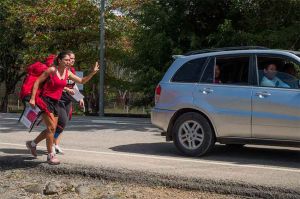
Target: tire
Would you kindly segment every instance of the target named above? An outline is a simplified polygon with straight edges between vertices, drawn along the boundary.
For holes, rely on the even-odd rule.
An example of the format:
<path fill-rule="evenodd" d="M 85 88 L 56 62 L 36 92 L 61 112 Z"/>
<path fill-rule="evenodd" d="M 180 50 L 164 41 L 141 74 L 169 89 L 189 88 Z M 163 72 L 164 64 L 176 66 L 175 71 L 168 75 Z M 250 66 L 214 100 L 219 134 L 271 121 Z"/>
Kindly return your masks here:
<path fill-rule="evenodd" d="M 180 152 L 186 155 L 191 156 L 202 156 L 210 151 L 214 147 L 215 141 L 215 136 L 213 131 L 209 123 L 206 118 L 204 118 L 201 114 L 193 112 L 185 113 L 179 117 L 176 120 L 172 130 L 173 140 L 175 145 Z"/>

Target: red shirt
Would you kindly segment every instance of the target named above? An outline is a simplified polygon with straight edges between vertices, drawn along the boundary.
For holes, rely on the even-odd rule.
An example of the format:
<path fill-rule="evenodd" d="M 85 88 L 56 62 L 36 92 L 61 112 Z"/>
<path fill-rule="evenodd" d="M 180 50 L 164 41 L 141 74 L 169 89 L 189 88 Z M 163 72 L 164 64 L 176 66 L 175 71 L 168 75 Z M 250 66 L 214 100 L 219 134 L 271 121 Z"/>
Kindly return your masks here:
<path fill-rule="evenodd" d="M 50 74 L 49 78 L 46 82 L 43 88 L 43 92 L 42 95 L 48 97 L 49 97 L 55 100 L 59 100 L 61 98 L 64 87 L 67 85 L 68 74 L 68 70 L 65 71 L 65 75 L 64 79 L 59 79 L 59 77 L 57 75 L 57 70 L 56 68 L 55 73 Z"/>

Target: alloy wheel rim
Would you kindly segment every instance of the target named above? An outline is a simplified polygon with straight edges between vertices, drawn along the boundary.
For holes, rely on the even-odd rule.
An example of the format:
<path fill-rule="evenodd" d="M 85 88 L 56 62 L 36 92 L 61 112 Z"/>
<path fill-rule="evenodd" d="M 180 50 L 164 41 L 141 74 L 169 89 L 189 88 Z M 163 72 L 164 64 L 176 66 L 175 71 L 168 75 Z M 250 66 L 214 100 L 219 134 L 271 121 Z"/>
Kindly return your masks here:
<path fill-rule="evenodd" d="M 202 126 L 197 122 L 193 120 L 187 120 L 189 121 L 185 121 L 179 128 L 179 140 L 182 146 L 189 150 L 193 150 L 198 148 L 202 145 L 204 137 L 204 132 Z"/>

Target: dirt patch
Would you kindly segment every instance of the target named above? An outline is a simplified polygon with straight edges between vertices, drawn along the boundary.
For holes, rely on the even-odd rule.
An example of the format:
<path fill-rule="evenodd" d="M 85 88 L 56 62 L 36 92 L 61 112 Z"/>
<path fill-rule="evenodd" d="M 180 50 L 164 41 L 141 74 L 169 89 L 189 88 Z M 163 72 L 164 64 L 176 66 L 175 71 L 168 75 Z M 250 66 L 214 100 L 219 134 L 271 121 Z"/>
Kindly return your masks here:
<path fill-rule="evenodd" d="M 39 171 L 33 168 L 29 168 L 25 169 L 12 169 L 0 171 L 0 195 L 2 199 L 27 198 L 31 198 L 35 199 L 42 198 L 58 198 L 67 199 L 88 198 L 111 199 L 136 198 L 170 198 L 178 199 L 201 198 L 228 199 L 241 198 L 241 197 L 230 195 L 223 195 L 197 191 L 190 191 L 181 189 L 169 188 L 162 186 L 148 186 L 132 183 L 113 182 L 108 180 L 96 179 L 89 177 L 84 177 L 69 175 L 50 174 Z"/>

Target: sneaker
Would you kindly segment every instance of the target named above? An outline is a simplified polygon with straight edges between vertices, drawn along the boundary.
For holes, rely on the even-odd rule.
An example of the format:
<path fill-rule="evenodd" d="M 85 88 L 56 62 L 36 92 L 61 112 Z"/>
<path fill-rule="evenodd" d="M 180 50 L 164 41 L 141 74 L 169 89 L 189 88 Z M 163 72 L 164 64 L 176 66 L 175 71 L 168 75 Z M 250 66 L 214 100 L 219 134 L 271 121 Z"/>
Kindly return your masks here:
<path fill-rule="evenodd" d="M 36 158 L 37 157 L 36 146 L 34 148 L 31 143 L 33 142 L 31 141 L 27 141 L 26 144 L 26 146 L 30 153 Z"/>
<path fill-rule="evenodd" d="M 55 152 L 58 154 L 64 154 L 63 150 L 57 145 L 53 145 L 55 146 Z"/>
<path fill-rule="evenodd" d="M 52 146 L 52 152 L 55 156 L 56 155 L 56 151 L 54 143 Z"/>
<path fill-rule="evenodd" d="M 48 164 L 52 165 L 56 165 L 60 164 L 60 162 L 57 158 L 52 152 L 51 154 L 47 155 L 47 160 Z"/>

